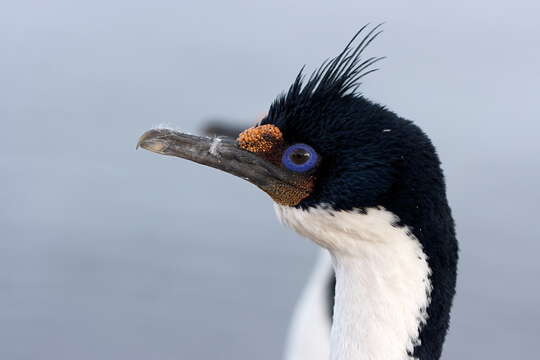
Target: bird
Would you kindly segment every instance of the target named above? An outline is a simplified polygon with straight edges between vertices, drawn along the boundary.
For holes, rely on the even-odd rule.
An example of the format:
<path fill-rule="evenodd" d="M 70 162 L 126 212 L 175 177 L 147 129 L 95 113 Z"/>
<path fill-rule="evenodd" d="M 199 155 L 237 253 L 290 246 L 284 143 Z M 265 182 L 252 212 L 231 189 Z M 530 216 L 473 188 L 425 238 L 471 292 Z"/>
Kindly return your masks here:
<path fill-rule="evenodd" d="M 415 123 L 370 100 L 360 91 L 361 79 L 378 69 L 372 67 L 382 58 L 364 56 L 366 48 L 381 32 L 380 25 L 371 28 L 365 24 L 337 55 L 325 61 L 310 76 L 305 76 L 303 67 L 288 89 L 274 100 L 263 119 L 240 133 L 237 138 L 198 136 L 167 128 L 153 128 L 139 138 L 137 146 L 158 154 L 178 157 L 221 170 L 244 179 L 258 187 L 271 197 L 279 221 L 319 246 L 324 253 L 303 297 L 304 309 L 311 307 L 314 317 L 330 318 L 328 331 L 304 324 L 303 330 L 321 338 L 327 348 L 309 359 L 354 360 L 435 360 L 440 358 L 450 322 L 450 314 L 455 293 L 459 249 L 452 212 L 447 198 L 444 174 L 436 149 L 426 133 Z M 290 360 L 303 360 L 300 348 L 290 352 Z M 307 311 L 297 313 L 297 321 L 309 321 Z M 321 312 L 329 301 L 333 304 L 332 312 Z M 333 299 L 320 302 L 323 295 Z"/>

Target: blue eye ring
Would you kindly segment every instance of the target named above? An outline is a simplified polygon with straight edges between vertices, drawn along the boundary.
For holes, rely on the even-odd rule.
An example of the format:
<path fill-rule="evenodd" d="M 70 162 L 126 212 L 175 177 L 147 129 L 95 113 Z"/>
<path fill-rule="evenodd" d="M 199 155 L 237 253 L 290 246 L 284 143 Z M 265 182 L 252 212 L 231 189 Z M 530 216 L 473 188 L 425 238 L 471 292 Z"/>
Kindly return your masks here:
<path fill-rule="evenodd" d="M 292 171 L 301 173 L 306 172 L 312 169 L 317 165 L 319 157 L 316 151 L 310 146 L 306 144 L 302 143 L 298 143 L 290 146 L 283 152 L 282 158 L 282 162 L 283 166 Z"/>

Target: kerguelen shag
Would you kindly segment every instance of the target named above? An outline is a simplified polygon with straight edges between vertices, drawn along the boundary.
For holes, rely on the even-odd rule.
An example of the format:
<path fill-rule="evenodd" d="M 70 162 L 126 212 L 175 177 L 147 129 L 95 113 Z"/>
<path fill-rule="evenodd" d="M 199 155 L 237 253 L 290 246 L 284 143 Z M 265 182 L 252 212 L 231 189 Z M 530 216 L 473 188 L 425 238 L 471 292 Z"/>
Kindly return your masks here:
<path fill-rule="evenodd" d="M 237 138 L 195 136 L 164 128 L 152 129 L 141 136 L 138 146 L 156 153 L 179 157 L 228 172 L 255 184 L 272 198 L 279 220 L 322 247 L 325 253 L 304 294 L 294 319 L 286 357 L 290 360 L 368 360 L 439 359 L 449 324 L 451 306 L 455 291 L 458 248 L 451 211 L 447 201 L 445 183 L 438 156 L 430 140 L 419 127 L 382 106 L 369 101 L 358 89 L 360 78 L 375 70 L 371 68 L 380 58 L 364 58 L 365 48 L 380 34 L 380 27 L 369 28 L 364 26 L 339 55 L 325 62 L 307 79 L 301 71 L 288 90 L 274 101 L 265 117 L 256 125 L 241 132 Z M 336 287 L 329 301 L 327 283 Z M 334 305 L 331 312 L 324 308 L 329 303 Z"/>

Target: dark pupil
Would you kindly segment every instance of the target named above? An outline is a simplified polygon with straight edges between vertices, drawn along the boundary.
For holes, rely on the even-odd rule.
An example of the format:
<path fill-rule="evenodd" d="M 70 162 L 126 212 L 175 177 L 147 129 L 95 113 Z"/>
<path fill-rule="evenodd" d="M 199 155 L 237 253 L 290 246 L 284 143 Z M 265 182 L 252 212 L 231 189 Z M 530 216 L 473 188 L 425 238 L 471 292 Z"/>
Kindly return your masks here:
<path fill-rule="evenodd" d="M 297 165 L 301 165 L 305 163 L 309 160 L 310 156 L 310 153 L 303 149 L 297 149 L 290 155 L 290 159 L 293 163 Z"/>

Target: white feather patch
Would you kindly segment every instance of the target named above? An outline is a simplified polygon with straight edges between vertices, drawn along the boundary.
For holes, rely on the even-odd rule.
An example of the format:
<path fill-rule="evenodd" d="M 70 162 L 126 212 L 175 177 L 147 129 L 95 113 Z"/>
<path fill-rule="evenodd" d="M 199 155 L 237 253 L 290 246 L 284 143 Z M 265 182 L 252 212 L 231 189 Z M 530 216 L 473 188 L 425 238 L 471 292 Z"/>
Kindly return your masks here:
<path fill-rule="evenodd" d="M 327 206 L 303 210 L 275 204 L 275 210 L 281 222 L 330 251 L 337 279 L 333 326 L 331 332 L 331 360 L 397 360 L 410 359 L 409 354 L 419 341 L 420 328 L 427 320 L 426 310 L 429 304 L 431 291 L 430 270 L 426 256 L 418 239 L 405 227 L 394 226 L 398 220 L 396 216 L 383 208 L 369 208 L 365 214 L 359 211 L 336 211 Z"/>
<path fill-rule="evenodd" d="M 218 148 L 222 140 L 218 137 L 215 137 L 213 140 L 209 149 L 209 153 L 215 156 L 219 156 L 219 154 L 217 151 Z"/>

